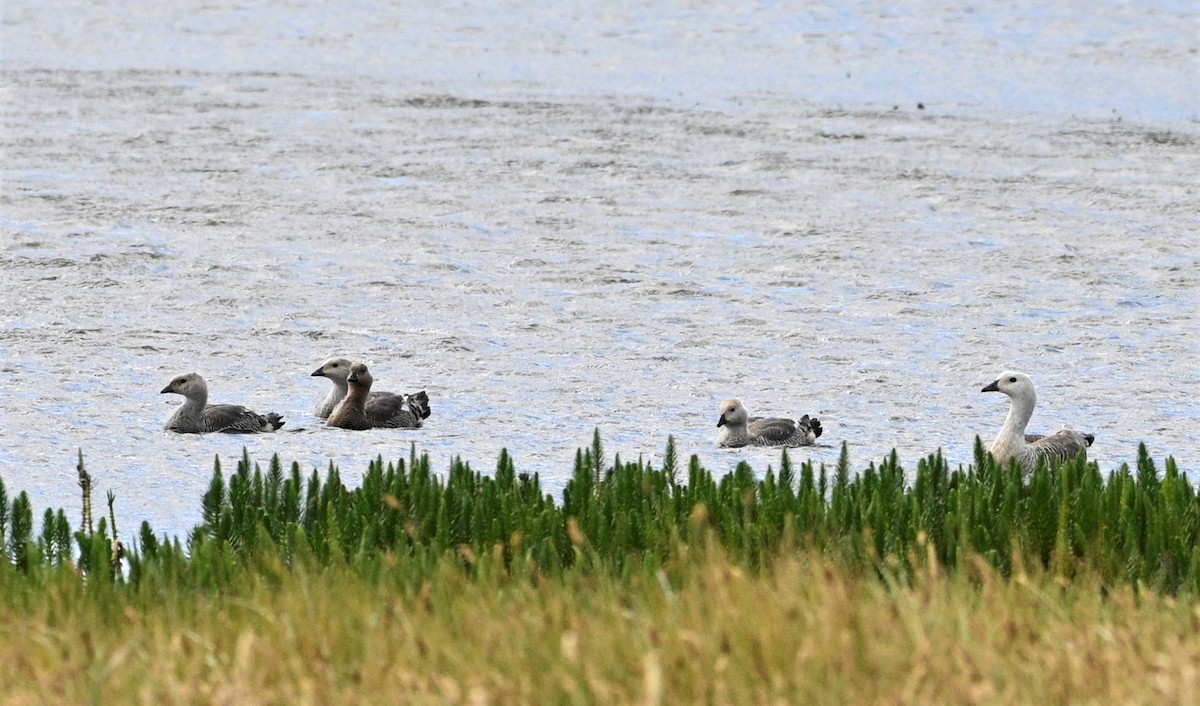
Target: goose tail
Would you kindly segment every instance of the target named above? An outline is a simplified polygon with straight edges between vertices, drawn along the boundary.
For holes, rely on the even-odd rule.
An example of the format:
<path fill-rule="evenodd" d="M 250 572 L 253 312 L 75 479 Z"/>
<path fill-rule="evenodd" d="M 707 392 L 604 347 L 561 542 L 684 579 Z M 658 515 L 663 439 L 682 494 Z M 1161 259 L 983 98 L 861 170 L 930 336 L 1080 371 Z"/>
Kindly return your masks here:
<path fill-rule="evenodd" d="M 823 429 L 821 422 L 818 418 L 805 415 L 799 421 L 799 426 L 807 430 L 807 435 L 811 435 L 812 439 L 814 440 L 822 435 Z"/>
<path fill-rule="evenodd" d="M 419 420 L 427 419 L 431 413 L 428 394 L 423 390 L 406 396 L 406 402 L 409 409 L 415 417 Z"/>

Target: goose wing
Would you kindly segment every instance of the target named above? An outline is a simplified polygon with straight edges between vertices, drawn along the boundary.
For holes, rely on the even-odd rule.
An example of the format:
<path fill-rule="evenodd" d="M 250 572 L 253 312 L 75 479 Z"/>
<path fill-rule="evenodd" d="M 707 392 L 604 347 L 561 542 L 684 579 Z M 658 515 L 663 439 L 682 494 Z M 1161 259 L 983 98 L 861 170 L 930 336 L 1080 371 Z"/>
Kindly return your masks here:
<path fill-rule="evenodd" d="M 1029 446 L 1037 455 L 1064 460 L 1072 459 L 1091 445 L 1094 440 L 1094 436 L 1089 434 L 1082 434 L 1072 430 L 1064 429 L 1052 434 L 1043 436 L 1031 435 L 1026 437 Z M 1033 441 L 1028 441 L 1029 436 L 1037 436 Z"/>
<path fill-rule="evenodd" d="M 230 433 L 254 433 L 263 431 L 270 428 L 267 418 L 243 406 L 223 404 L 206 406 L 203 413 L 203 425 L 206 431 Z"/>
<path fill-rule="evenodd" d="M 373 392 L 368 397 L 365 410 L 368 419 L 373 427 L 405 428 L 416 428 L 421 426 L 420 420 L 410 409 L 405 398 L 396 394 L 384 392 L 377 393 Z"/>
<path fill-rule="evenodd" d="M 758 436 L 771 443 L 780 443 L 788 441 L 796 432 L 797 424 L 795 420 L 786 418 L 772 418 L 750 417 L 747 423 L 747 430 L 751 436 Z"/>

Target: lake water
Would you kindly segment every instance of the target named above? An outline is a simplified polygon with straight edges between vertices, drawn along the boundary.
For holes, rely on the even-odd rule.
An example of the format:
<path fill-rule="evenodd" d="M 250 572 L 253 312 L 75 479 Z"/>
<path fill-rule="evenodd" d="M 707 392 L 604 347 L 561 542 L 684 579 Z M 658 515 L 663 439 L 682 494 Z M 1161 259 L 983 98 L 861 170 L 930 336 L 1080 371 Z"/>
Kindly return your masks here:
<path fill-rule="evenodd" d="M 192 9 L 143 0 L 113 5 L 8 0 L 0 10 L 0 473 L 11 492 L 29 490 L 38 512 L 52 504 L 76 514 L 75 451 L 81 447 L 100 492 L 114 490 L 124 533 L 146 518 L 159 531 L 183 533 L 195 523 L 214 457 L 297 460 L 306 471 L 333 463 L 354 483 L 372 457 L 406 457 L 411 443 L 444 468 L 455 454 L 488 471 L 503 447 L 556 494 L 597 427 L 609 453 L 660 460 L 668 435 L 718 473 L 746 458 L 760 471 L 780 461 L 777 449 L 714 449 L 718 402 L 737 395 L 753 413 L 819 415 L 826 430 L 822 446 L 793 451 L 792 458 L 834 461 L 844 440 L 858 469 L 895 448 L 907 465 L 940 447 L 953 462 L 968 462 L 976 433 L 990 439 L 1003 421 L 1008 399 L 978 391 L 1006 367 L 1026 370 L 1040 387 L 1032 431 L 1072 426 L 1098 435 L 1091 454 L 1106 471 L 1135 458 L 1137 442 L 1200 469 L 1200 364 L 1200 61 L 1195 3 L 918 3 L 911 9 L 870 1 L 822 4 L 513 2 L 399 6 L 389 3 L 209 3 Z M 329 384 L 308 374 L 333 354 L 369 362 L 379 390 L 428 390 L 434 414 L 421 431 L 342 432 L 315 424 L 310 412 Z M 160 430 L 179 398 L 157 392 L 174 376 L 195 369 L 208 379 L 212 399 L 285 414 L 286 434 L 178 436 Z"/>

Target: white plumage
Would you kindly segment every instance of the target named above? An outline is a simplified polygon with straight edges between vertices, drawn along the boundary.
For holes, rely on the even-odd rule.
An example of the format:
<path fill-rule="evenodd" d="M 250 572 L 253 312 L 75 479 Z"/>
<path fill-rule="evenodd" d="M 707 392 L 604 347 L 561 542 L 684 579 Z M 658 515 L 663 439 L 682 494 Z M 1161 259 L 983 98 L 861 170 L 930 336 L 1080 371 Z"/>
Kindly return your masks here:
<path fill-rule="evenodd" d="M 1014 371 L 1005 371 L 994 381 L 983 388 L 981 392 L 1001 392 L 1011 399 L 1010 409 L 1002 428 L 989 447 L 989 451 L 1000 464 L 1007 464 L 1009 460 L 1015 458 L 1026 474 L 1033 473 L 1039 458 L 1061 461 L 1074 458 L 1092 444 L 1095 435 L 1081 433 L 1065 428 L 1051 435 L 1026 435 L 1026 428 L 1035 408 L 1037 399 L 1035 387 L 1028 375 Z"/>

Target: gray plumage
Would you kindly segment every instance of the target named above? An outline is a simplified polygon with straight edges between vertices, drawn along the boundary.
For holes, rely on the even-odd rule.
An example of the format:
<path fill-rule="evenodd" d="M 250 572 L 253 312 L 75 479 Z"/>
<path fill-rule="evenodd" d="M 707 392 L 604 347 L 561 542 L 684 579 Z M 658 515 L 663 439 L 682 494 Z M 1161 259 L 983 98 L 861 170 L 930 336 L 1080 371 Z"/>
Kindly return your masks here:
<path fill-rule="evenodd" d="M 1094 441 L 1094 435 L 1064 429 L 1049 435 L 1026 434 L 1025 431 L 1037 402 L 1036 389 L 1028 375 L 1014 371 L 1005 371 L 994 381 L 983 388 L 981 392 L 1000 392 L 1010 397 L 1010 409 L 1003 427 L 989 447 L 989 451 L 998 463 L 1005 464 L 1015 458 L 1026 475 L 1033 472 L 1040 458 L 1057 461 L 1073 459 L 1081 452 L 1085 453 Z"/>
<path fill-rule="evenodd" d="M 259 414 L 243 406 L 223 404 L 207 405 L 208 391 L 206 383 L 199 374 L 193 372 L 175 377 L 159 394 L 173 393 L 182 395 L 185 401 L 169 418 L 164 428 L 179 433 L 208 433 L 212 432 L 241 433 L 273 432 L 284 425 L 283 417 L 275 413 Z"/>
<path fill-rule="evenodd" d="M 402 395 L 381 391 L 371 391 L 367 396 L 364 407 L 364 412 L 372 427 L 403 428 L 421 428 L 424 419 L 430 416 L 429 400 L 425 391 Z M 318 404 L 314 413 L 318 418 L 327 419 L 348 394 L 348 379 L 351 373 L 352 363 L 344 358 L 331 358 L 310 375 L 329 378 L 333 387 Z"/>
<path fill-rule="evenodd" d="M 748 445 L 779 446 L 800 446 L 813 445 L 823 431 L 820 420 L 805 415 L 798 419 L 771 417 L 772 418 L 750 417 L 741 402 L 735 398 L 722 402 L 719 408 L 720 416 L 717 425 L 720 429 L 717 439 L 718 445 L 724 447 L 740 447 Z"/>
<path fill-rule="evenodd" d="M 334 409 L 326 421 L 328 426 L 357 430 L 385 427 L 396 428 L 418 428 L 421 424 L 420 411 L 415 411 L 406 398 L 393 395 L 372 398 L 369 393 L 374 380 L 364 363 L 354 363 L 347 378 L 348 394 Z"/>

